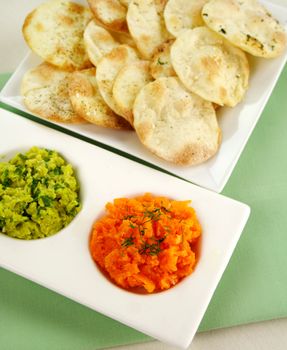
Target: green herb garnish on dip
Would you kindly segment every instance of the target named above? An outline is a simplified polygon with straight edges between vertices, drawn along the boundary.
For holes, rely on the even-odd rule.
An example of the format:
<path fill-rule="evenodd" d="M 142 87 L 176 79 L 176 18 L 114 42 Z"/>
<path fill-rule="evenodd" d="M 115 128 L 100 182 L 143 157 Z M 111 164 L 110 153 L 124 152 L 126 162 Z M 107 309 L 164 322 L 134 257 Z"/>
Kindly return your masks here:
<path fill-rule="evenodd" d="M 68 225 L 81 209 L 79 197 L 79 184 L 75 176 L 72 166 L 68 163 L 55 151 L 34 147 L 24 154 L 20 153 L 8 162 L 0 162 L 0 232 L 11 237 L 28 240 L 41 238 L 50 236 L 56 233 Z"/>

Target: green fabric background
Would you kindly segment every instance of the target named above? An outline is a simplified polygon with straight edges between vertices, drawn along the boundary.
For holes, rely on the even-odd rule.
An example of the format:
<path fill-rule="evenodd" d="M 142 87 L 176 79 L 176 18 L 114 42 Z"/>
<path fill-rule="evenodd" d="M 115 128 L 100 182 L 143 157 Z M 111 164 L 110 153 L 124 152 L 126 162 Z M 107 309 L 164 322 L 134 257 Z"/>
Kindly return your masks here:
<path fill-rule="evenodd" d="M 228 266 L 200 326 L 200 331 L 287 316 L 287 190 L 287 65 L 284 70 L 270 100 L 253 133 L 231 177 L 222 194 L 249 204 L 252 210 L 251 216 Z M 121 324 L 5 270 L 0 269 L 0 349 L 7 350 L 93 350 L 105 347 L 151 340 L 150 338 Z M 0 80 L 1 88 L 9 75 L 1 75 Z"/>

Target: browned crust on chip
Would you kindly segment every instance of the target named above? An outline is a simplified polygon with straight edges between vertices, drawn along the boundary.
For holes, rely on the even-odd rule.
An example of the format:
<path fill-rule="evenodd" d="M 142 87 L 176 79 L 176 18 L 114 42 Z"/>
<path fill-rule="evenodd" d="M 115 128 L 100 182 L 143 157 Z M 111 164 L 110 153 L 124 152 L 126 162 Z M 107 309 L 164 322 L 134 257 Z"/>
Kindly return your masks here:
<path fill-rule="evenodd" d="M 152 124 L 149 123 L 145 121 L 143 122 L 141 122 L 140 125 L 137 130 L 137 134 L 139 138 L 142 142 L 144 144 L 145 142 L 152 130 L 153 129 Z"/>
<path fill-rule="evenodd" d="M 126 8 L 117 0 L 87 0 L 91 10 L 95 16 L 97 20 L 98 21 L 107 29 L 109 29 L 118 32 L 129 33 L 128 28 L 126 20 L 126 16 L 123 17 L 112 21 L 106 21 L 104 20 L 102 15 L 101 14 L 101 3 L 105 2 L 109 4 L 110 8 L 115 11 L 126 12 Z"/>
<path fill-rule="evenodd" d="M 210 159 L 215 156 L 220 145 L 221 144 L 222 134 L 220 129 L 218 129 L 218 146 L 216 150 L 208 148 L 208 147 L 195 144 L 186 145 L 183 149 L 175 154 L 169 159 L 164 159 L 166 160 L 180 166 L 187 166 L 200 164 Z M 149 135 L 152 130 L 152 125 L 145 123 L 141 123 L 136 131 L 138 136 L 142 143 L 146 146 L 145 142 Z M 156 150 L 148 147 L 149 151 L 161 159 L 163 159 L 162 154 Z"/>
<path fill-rule="evenodd" d="M 186 145 L 181 151 L 174 155 L 173 159 L 171 161 L 179 165 L 195 165 L 203 162 L 210 158 L 214 155 L 214 151 L 211 152 L 208 148 L 204 146 L 200 146 L 200 147 L 196 144 L 192 144 L 194 145 Z"/>
<path fill-rule="evenodd" d="M 82 5 L 75 3 L 71 2 L 69 5 L 69 11 L 72 12 L 79 14 L 82 14 L 83 13 L 85 9 Z"/>
<path fill-rule="evenodd" d="M 178 165 L 183 165 L 181 166 L 190 165 L 196 165 L 206 161 L 210 159 L 215 155 L 217 151 L 211 149 L 205 146 L 200 146 L 196 144 L 192 144 L 194 145 L 186 145 L 181 151 L 176 154 L 175 155 L 171 161 Z M 222 133 L 220 128 L 218 128 L 218 145 L 217 149 L 218 149 L 221 143 L 222 137 Z"/>
<path fill-rule="evenodd" d="M 59 116 L 55 115 L 51 115 L 48 117 L 41 116 L 41 109 L 40 111 L 34 110 L 34 113 L 38 114 L 41 118 L 53 121 L 64 124 L 83 124 L 87 123 L 87 121 L 81 117 L 77 115 L 76 115 L 72 118 L 66 121 L 63 121 Z"/>
<path fill-rule="evenodd" d="M 22 33 L 24 38 L 27 43 L 28 43 L 29 40 L 27 35 L 26 30 L 30 24 L 36 11 L 37 10 L 33 10 L 32 12 L 27 15 L 24 21 L 22 28 Z"/>

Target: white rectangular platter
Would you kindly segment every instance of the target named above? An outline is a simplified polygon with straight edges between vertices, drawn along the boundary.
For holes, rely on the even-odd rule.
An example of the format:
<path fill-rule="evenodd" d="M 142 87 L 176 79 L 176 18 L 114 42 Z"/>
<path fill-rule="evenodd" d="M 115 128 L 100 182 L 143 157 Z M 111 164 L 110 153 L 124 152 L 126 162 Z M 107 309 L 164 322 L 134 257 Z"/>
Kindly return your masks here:
<path fill-rule="evenodd" d="M 279 58 L 266 60 L 267 59 L 250 58 L 251 74 L 249 88 L 243 101 L 234 108 L 223 108 L 218 112 L 220 126 L 222 130 L 222 144 L 217 155 L 210 160 L 198 166 L 186 167 L 177 166 L 162 160 L 158 158 L 145 149 L 138 139 L 135 133 L 130 131 L 120 131 L 101 128 L 91 124 L 75 125 L 60 124 L 68 129 L 92 139 L 108 145 L 144 160 L 203 187 L 213 190 L 217 192 L 221 192 L 229 178 L 263 110 L 285 64 L 287 57 L 287 49 Z M 20 88 L 21 80 L 25 72 L 34 67 L 42 60 L 30 52 L 21 63 L 16 71 L 8 82 L 0 95 L 0 99 L 7 104 L 29 113 L 21 101 L 20 92 Z M 274 4 L 269 1 L 262 1 L 270 11 L 283 25 L 287 30 L 287 7 Z"/>
<path fill-rule="evenodd" d="M 12 271 L 138 330 L 162 341 L 184 348 L 189 346 L 218 283 L 226 267 L 248 218 L 250 210 L 246 205 L 139 164 L 77 139 L 0 109 L 0 136 L 1 142 L 0 153 L 2 161 L 20 151 L 24 152 L 34 146 L 57 150 L 75 169 L 79 180 L 82 199 L 82 209 L 70 225 L 52 237 L 31 241 L 14 239 L 0 233 L 0 266 Z M 132 197 L 147 192 L 180 200 L 191 199 L 203 229 L 200 257 L 195 272 L 168 291 L 150 295 L 135 294 L 119 288 L 104 277 L 91 258 L 88 246 L 92 224 L 104 211 L 105 204 L 118 197 Z"/>

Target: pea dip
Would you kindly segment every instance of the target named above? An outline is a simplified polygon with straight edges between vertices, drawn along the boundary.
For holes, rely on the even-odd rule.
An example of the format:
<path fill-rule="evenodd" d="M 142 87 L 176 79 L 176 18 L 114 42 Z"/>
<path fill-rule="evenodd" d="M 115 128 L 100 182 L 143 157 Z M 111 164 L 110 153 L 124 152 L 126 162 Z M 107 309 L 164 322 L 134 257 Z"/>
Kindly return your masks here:
<path fill-rule="evenodd" d="M 72 167 L 55 151 L 33 147 L 25 154 L 20 153 L 8 162 L 4 162 L 0 163 L 0 231 L 8 236 L 27 240 L 40 238 L 50 236 L 56 233 L 70 223 L 80 210 L 79 191 L 79 185 Z"/>

